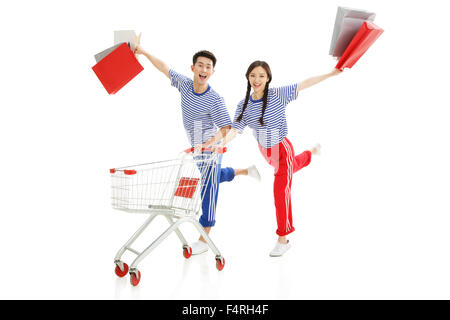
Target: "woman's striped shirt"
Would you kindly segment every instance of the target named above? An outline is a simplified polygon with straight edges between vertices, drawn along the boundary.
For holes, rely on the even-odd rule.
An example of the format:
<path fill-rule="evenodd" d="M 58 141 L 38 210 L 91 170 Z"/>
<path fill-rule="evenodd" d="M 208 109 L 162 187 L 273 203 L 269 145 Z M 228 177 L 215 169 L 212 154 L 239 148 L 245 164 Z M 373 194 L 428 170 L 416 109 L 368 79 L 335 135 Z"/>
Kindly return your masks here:
<path fill-rule="evenodd" d="M 231 125 L 231 120 L 223 98 L 209 86 L 207 90 L 200 94 L 194 92 L 193 84 L 193 80 L 170 69 L 169 73 L 172 86 L 176 87 L 180 92 L 181 96 L 181 103 L 183 124 L 189 139 L 192 146 L 204 143 L 217 133 L 217 128 L 219 128 Z"/>
<path fill-rule="evenodd" d="M 240 122 L 236 120 L 241 113 L 245 100 L 240 101 L 237 107 L 232 127 L 238 129 L 241 133 L 247 125 L 253 130 L 253 134 L 262 147 L 268 149 L 280 143 L 286 136 L 288 132 L 285 110 L 287 104 L 296 99 L 298 95 L 297 88 L 297 84 L 276 88 L 269 88 L 268 93 L 268 99 L 266 108 L 263 119 L 264 125 L 262 126 L 259 121 L 262 111 L 263 99 L 255 100 L 250 97 L 242 118 Z"/>

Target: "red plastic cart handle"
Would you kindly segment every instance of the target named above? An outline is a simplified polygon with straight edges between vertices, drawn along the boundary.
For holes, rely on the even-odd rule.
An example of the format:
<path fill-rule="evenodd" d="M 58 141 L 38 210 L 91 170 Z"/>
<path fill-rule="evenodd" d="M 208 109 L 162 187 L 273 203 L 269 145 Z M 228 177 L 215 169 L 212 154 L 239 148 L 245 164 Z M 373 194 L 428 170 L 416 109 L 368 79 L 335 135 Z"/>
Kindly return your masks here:
<path fill-rule="evenodd" d="M 218 153 L 220 154 L 224 154 L 227 150 L 227 148 L 226 147 L 220 148 L 218 148 Z M 188 153 L 194 152 L 195 148 L 194 147 L 190 147 L 192 148 L 187 149 L 183 152 Z M 211 147 L 207 147 L 209 148 L 202 148 L 201 151 L 211 151 Z"/>
<path fill-rule="evenodd" d="M 123 172 L 124 174 L 129 175 L 133 175 L 137 173 L 137 171 L 135 170 L 123 170 Z M 116 169 L 112 168 L 114 169 L 110 169 L 110 173 L 113 174 L 116 172 Z M 122 170 L 118 170 L 121 171 L 122 171 Z"/>

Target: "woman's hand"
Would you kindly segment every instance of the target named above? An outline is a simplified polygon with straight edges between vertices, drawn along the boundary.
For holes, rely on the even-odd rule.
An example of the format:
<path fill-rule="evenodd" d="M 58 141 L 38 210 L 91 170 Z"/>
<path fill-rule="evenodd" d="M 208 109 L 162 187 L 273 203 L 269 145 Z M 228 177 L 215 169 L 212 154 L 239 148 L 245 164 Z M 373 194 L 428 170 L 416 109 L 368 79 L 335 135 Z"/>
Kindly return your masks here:
<path fill-rule="evenodd" d="M 337 68 L 334 68 L 332 72 L 330 74 L 333 76 L 341 74 L 341 73 L 344 71 Z"/>

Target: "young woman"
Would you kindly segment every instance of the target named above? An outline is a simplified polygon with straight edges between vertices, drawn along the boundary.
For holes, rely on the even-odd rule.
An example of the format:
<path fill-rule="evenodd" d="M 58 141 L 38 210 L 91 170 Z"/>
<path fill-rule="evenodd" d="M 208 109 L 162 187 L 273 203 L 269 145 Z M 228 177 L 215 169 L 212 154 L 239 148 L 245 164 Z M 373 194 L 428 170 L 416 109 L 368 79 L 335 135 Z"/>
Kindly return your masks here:
<path fill-rule="evenodd" d="M 269 65 L 263 61 L 255 61 L 249 67 L 246 73 L 246 77 L 248 81 L 246 96 L 238 105 L 232 127 L 218 147 L 223 147 L 235 137 L 237 132 L 241 133 L 246 126 L 250 126 L 259 145 L 259 148 L 266 161 L 275 168 L 274 193 L 277 222 L 277 230 L 278 240 L 274 248 L 270 253 L 270 256 L 282 256 L 291 246 L 286 236 L 295 230 L 292 221 L 291 192 L 292 174 L 310 164 L 312 154 L 319 154 L 320 145 L 295 156 L 291 142 L 287 138 L 287 127 L 285 109 L 287 104 L 296 99 L 300 91 L 342 72 L 336 68 L 330 73 L 310 78 L 297 84 L 276 88 L 269 88 L 272 77 Z"/>

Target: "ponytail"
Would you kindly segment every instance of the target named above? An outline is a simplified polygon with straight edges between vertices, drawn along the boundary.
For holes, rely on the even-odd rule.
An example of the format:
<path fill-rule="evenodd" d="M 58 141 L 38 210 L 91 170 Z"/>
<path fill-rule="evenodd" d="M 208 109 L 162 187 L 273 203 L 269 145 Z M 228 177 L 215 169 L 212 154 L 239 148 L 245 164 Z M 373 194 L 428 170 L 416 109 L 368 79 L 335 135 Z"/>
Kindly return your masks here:
<path fill-rule="evenodd" d="M 243 114 L 248 104 L 249 99 L 250 95 L 251 87 L 250 83 L 248 80 L 246 96 L 244 102 L 244 106 L 243 104 L 242 110 L 240 114 L 237 118 L 237 121 L 240 122 L 242 120 Z"/>
<path fill-rule="evenodd" d="M 265 111 L 267 106 L 268 96 L 269 82 L 268 84 L 267 82 L 264 90 L 263 103 L 261 117 L 260 116 L 259 120 L 260 123 L 263 127 L 264 123 L 263 119 Z"/>

